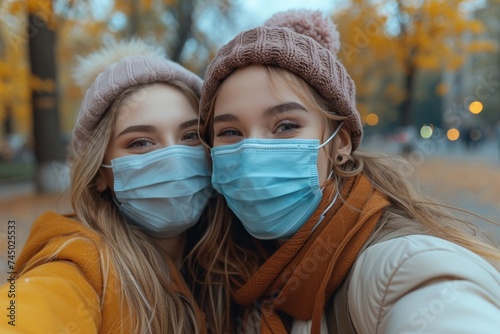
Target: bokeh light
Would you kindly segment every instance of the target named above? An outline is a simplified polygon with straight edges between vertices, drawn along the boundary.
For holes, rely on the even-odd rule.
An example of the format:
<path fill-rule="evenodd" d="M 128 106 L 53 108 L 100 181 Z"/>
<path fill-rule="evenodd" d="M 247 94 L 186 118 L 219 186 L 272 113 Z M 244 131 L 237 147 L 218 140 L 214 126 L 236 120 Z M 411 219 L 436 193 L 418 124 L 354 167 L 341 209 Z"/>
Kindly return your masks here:
<path fill-rule="evenodd" d="M 483 109 L 483 104 L 479 101 L 473 101 L 475 102 L 471 102 L 469 106 L 469 111 L 473 114 L 479 114 Z"/>
<path fill-rule="evenodd" d="M 371 113 L 366 116 L 366 123 L 371 126 L 374 126 L 378 124 L 379 120 L 379 118 L 377 114 Z"/>
<path fill-rule="evenodd" d="M 459 130 L 455 129 L 456 128 L 452 128 L 447 131 L 447 138 L 451 141 L 455 141 L 460 137 L 460 133 Z"/>
<path fill-rule="evenodd" d="M 427 139 L 431 137 L 433 133 L 433 129 L 432 127 L 428 125 L 423 125 L 420 130 L 420 134 L 422 138 Z"/>

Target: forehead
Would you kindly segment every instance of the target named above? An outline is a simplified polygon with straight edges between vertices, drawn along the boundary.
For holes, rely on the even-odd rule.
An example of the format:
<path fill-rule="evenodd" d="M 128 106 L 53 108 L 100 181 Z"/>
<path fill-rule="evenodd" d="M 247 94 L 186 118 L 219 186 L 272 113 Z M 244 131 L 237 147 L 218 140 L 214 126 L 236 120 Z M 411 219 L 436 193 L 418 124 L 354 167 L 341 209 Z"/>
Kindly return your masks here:
<path fill-rule="evenodd" d="M 214 103 L 214 114 L 231 111 L 237 108 L 250 105 L 255 106 L 262 104 L 289 102 L 297 102 L 305 106 L 311 110 L 320 110 L 324 108 L 322 101 L 317 101 L 315 94 L 312 88 L 298 76 L 285 69 L 271 66 L 267 67 L 260 65 L 253 65 L 235 70 L 221 85 Z"/>
<path fill-rule="evenodd" d="M 222 83 L 219 89 L 219 96 L 222 91 L 226 91 L 237 86 L 241 86 L 249 88 L 253 86 L 256 82 L 261 83 L 270 81 L 266 71 L 265 67 L 258 65 L 251 65 L 242 68 L 238 68 L 227 77 Z"/>
<path fill-rule="evenodd" d="M 174 121 L 179 118 L 190 118 L 197 117 L 197 113 L 186 95 L 176 88 L 165 84 L 153 84 L 141 88 L 133 92 L 123 100 L 118 109 L 118 115 L 116 123 L 117 127 L 130 123 L 147 122 L 157 122 L 161 123 Z"/>
<path fill-rule="evenodd" d="M 260 65 L 253 65 L 238 69 L 225 79 L 219 89 L 214 106 L 216 112 L 229 105 L 255 104 L 259 104 L 259 102 L 277 100 L 290 100 L 295 101 L 300 99 L 285 78 L 277 77 L 271 77 L 265 67 Z"/>

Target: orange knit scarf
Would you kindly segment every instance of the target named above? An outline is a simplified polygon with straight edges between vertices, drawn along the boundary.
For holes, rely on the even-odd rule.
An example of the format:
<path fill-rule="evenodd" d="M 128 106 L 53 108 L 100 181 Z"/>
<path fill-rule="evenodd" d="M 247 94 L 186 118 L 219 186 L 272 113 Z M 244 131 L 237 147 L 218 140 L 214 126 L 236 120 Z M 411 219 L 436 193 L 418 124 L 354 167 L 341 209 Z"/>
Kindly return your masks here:
<path fill-rule="evenodd" d="M 277 250 L 235 294 L 235 300 L 242 305 L 259 304 L 261 314 L 261 333 L 287 333 L 286 327 L 277 311 L 281 311 L 296 319 L 312 321 L 311 333 L 320 333 L 320 320 L 324 311 L 324 306 L 345 278 L 361 248 L 372 232 L 384 209 L 389 203 L 385 196 L 375 189 L 367 176 L 356 176 L 347 181 L 335 203 L 327 212 L 322 222 L 315 228 L 321 216 L 334 199 L 336 191 L 334 185 L 329 185 L 323 190 L 324 196 L 317 210 L 297 233 Z"/>

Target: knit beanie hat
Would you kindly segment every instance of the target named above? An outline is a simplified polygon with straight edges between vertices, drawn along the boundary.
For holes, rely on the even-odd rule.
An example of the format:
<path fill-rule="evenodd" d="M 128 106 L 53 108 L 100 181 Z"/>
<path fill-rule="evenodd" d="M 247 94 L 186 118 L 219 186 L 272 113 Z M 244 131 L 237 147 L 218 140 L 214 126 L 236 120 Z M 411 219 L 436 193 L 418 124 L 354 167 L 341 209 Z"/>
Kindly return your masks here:
<path fill-rule="evenodd" d="M 210 108 L 210 104 L 222 83 L 231 73 L 240 68 L 252 65 L 268 65 L 281 67 L 299 76 L 312 86 L 328 103 L 330 112 L 346 117 L 345 124 L 350 131 L 353 151 L 358 148 L 361 141 L 363 131 L 360 116 L 355 105 L 355 85 L 336 55 L 340 48 L 339 35 L 335 26 L 329 18 L 324 18 L 320 11 L 292 10 L 275 14 L 262 26 L 242 32 L 219 50 L 216 56 L 207 69 L 202 94 L 200 116 L 205 118 Z"/>
<path fill-rule="evenodd" d="M 113 41 L 108 43 L 100 50 L 85 58 L 81 58 L 78 66 L 74 73 L 74 79 L 84 89 L 88 87 L 80 107 L 73 133 L 71 145 L 76 155 L 83 145 L 90 137 L 93 130 L 101 119 L 108 108 L 119 95 L 128 88 L 138 85 L 156 83 L 168 83 L 174 81 L 181 81 L 189 87 L 200 97 L 202 82 L 201 78 L 180 65 L 165 58 L 165 54 L 161 47 L 148 44 L 143 41 L 135 39 L 135 40 L 117 42 Z"/>

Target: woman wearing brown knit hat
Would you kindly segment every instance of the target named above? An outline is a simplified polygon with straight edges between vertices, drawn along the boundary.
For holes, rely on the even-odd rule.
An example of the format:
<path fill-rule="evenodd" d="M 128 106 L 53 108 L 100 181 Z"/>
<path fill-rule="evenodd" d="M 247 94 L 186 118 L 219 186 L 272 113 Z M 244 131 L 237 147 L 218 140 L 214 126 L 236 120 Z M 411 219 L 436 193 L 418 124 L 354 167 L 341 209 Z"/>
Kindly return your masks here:
<path fill-rule="evenodd" d="M 15 284 L 15 294 L 8 297 L 9 283 L 0 290 L 1 305 L 8 306 L 13 300 L 19 312 L 17 318 L 0 322 L 0 332 L 47 333 L 206 333 L 207 329 L 216 326 L 200 310 L 179 268 L 200 232 L 193 230 L 208 220 L 205 209 L 212 194 L 208 157 L 197 135 L 199 102 L 202 80 L 180 65 L 165 59 L 162 49 L 137 40 L 124 42 L 114 42 L 81 61 L 75 77 L 86 89 L 73 133 L 70 158 L 71 172 L 71 199 L 75 215 L 66 217 L 52 212 L 45 213 L 34 224 L 26 244 L 17 261 L 12 279 Z"/>
<path fill-rule="evenodd" d="M 411 167 L 406 161 L 361 150 L 362 127 L 355 103 L 355 85 L 336 56 L 339 46 L 338 35 L 333 24 L 319 12 L 291 11 L 274 15 L 264 26 L 242 32 L 220 50 L 208 68 L 203 88 L 200 113 L 203 139 L 212 147 L 212 185 L 222 196 L 217 204 L 219 216 L 206 238 L 209 245 L 220 244 L 218 259 L 200 259 L 200 263 L 215 272 L 225 270 L 230 294 L 241 310 L 232 325 L 236 332 L 287 333 L 406 333 L 413 332 L 452 333 L 497 333 L 500 326 L 500 281 L 498 248 L 478 240 L 473 227 L 451 215 L 436 201 L 422 194 L 406 174 Z M 225 210 L 227 204 L 233 215 Z"/>

